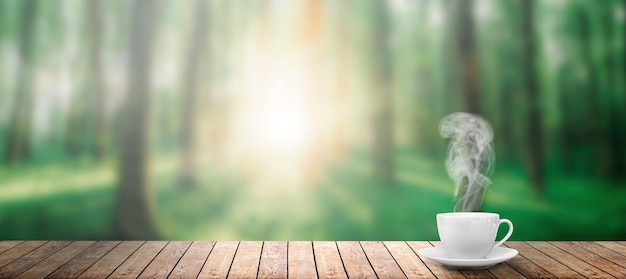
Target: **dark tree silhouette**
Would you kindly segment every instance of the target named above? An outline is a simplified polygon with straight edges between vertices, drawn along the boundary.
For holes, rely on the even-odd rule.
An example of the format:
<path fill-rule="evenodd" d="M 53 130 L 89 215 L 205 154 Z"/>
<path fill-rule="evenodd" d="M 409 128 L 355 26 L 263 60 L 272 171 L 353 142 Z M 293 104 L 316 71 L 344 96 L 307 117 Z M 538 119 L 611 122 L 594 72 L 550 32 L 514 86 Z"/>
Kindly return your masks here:
<path fill-rule="evenodd" d="M 523 58 L 522 63 L 522 70 L 527 90 L 527 95 L 529 107 L 528 110 L 527 128 L 528 142 L 530 150 L 527 155 L 526 163 L 530 178 L 533 185 L 539 193 L 545 192 L 544 185 L 544 168 L 543 129 L 541 123 L 541 119 L 540 94 L 536 74 L 536 46 L 534 8 L 535 0 L 522 0 L 522 38 L 523 43 L 522 54 Z"/>
<path fill-rule="evenodd" d="M 480 113 L 479 100 L 479 74 L 477 54 L 475 43 L 475 20 L 472 13 L 474 4 L 473 0 L 456 1 L 456 29 L 455 27 L 457 41 L 456 46 L 457 56 L 460 68 L 460 83 L 462 95 L 461 99 L 463 108 L 466 112 L 475 113 Z"/>
<path fill-rule="evenodd" d="M 611 141 L 611 148 L 615 151 L 611 157 L 612 159 L 610 174 L 611 177 L 618 180 L 626 178 L 626 172 L 623 171 L 626 169 L 626 146 L 623 145 L 626 140 L 626 129 L 622 128 L 626 126 L 626 103 L 616 102 L 612 104 L 609 126 L 609 130 Z M 626 59 L 619 64 L 619 56 L 616 51 L 611 50 L 614 52 L 607 56 L 607 64 L 612 70 L 611 78 L 609 80 L 609 87 L 616 91 L 612 97 L 615 98 L 615 96 L 624 100 L 626 97 L 626 88 L 622 81 L 621 89 L 618 85 L 617 80 L 621 73 L 622 77 L 626 74 Z M 607 28 L 608 38 L 612 39 L 617 36 L 613 26 L 613 22 L 610 21 L 606 23 Z M 612 6 L 607 5 L 605 13 L 605 20 L 613 19 L 610 15 L 613 11 Z M 621 6 L 622 10 L 626 9 L 626 0 L 624 0 Z M 622 30 L 626 27 L 626 20 L 623 25 Z M 622 59 L 626 58 L 622 53 Z"/>
<path fill-rule="evenodd" d="M 11 114 L 11 120 L 8 134 L 8 138 L 5 149 L 6 163 L 13 166 L 21 160 L 30 156 L 31 126 L 33 110 L 33 91 L 32 86 L 33 82 L 34 54 L 34 47 L 36 35 L 35 21 L 37 17 L 37 12 L 38 0 L 26 0 L 21 3 L 19 42 L 18 57 L 19 55 L 19 68 L 17 72 L 17 81 L 15 93 L 15 100 Z"/>
<path fill-rule="evenodd" d="M 616 29 L 615 18 L 613 15 L 614 11 L 620 8 L 618 1 L 612 1 L 604 5 L 599 5 L 596 7 L 598 12 L 597 20 L 600 21 L 601 40 L 607 43 L 602 45 L 602 55 L 598 61 L 604 69 L 601 82 L 602 88 L 601 98 L 605 100 L 618 99 L 620 98 L 618 78 L 619 72 L 617 67 L 619 59 L 619 55 L 613 46 L 616 38 Z M 602 145 L 600 156 L 606 160 L 606 167 L 601 170 L 601 175 L 616 180 L 626 177 L 624 154 L 624 131 L 622 121 L 626 110 L 623 103 L 619 102 L 612 102 L 608 103 L 603 103 L 603 112 L 606 113 L 607 120 L 602 132 L 609 143 Z"/>
<path fill-rule="evenodd" d="M 372 113 L 373 149 L 375 169 L 378 175 L 389 184 L 394 181 L 394 156 L 393 151 L 394 147 L 393 126 L 393 98 L 391 84 L 391 68 L 389 42 L 388 32 L 390 32 L 388 8 L 386 1 L 378 1 L 374 0 L 373 15 L 373 38 L 372 70 L 373 95 Z"/>
<path fill-rule="evenodd" d="M 148 173 L 149 137 L 149 113 L 150 101 L 151 49 L 153 38 L 153 30 L 157 1 L 151 0 L 134 0 L 132 7 L 132 19 L 130 36 L 128 89 L 122 112 L 124 121 L 122 126 L 120 147 L 121 151 L 119 167 L 119 183 L 114 216 L 113 237 L 120 239 L 154 239 L 159 237 L 158 230 L 154 222 L 151 186 Z"/>
<path fill-rule="evenodd" d="M 94 142 L 92 146 L 92 152 L 96 160 L 100 161 L 104 158 L 106 138 L 105 131 L 105 91 L 106 91 L 103 73 L 102 58 L 102 13 L 102 6 L 100 0 L 90 0 L 87 5 L 88 25 L 90 39 L 89 52 L 89 62 L 90 88 L 94 97 L 95 103 L 95 108 L 93 120 L 94 126 Z"/>
<path fill-rule="evenodd" d="M 191 186 L 195 183 L 196 175 L 196 144 L 195 140 L 196 132 L 196 107 L 198 91 L 198 79 L 200 72 L 201 61 L 205 58 L 204 53 L 207 37 L 207 8 L 205 0 L 196 0 L 194 10 L 195 12 L 192 29 L 190 33 L 186 64 L 184 70 L 183 85 L 182 116 L 180 125 L 181 129 L 181 142 L 182 154 L 179 178 L 181 185 Z"/>

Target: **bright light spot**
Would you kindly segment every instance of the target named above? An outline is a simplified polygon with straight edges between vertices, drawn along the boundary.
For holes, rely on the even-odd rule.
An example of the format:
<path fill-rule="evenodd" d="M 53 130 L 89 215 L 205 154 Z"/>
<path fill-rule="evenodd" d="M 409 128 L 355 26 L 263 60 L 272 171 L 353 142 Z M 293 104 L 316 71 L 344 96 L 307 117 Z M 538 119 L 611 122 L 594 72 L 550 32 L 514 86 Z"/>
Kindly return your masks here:
<path fill-rule="evenodd" d="M 436 5 L 433 5 L 429 8 L 430 10 L 428 14 L 428 22 L 430 26 L 434 27 L 438 27 L 442 25 L 444 20 L 444 15 L 442 9 L 439 4 L 434 4 Z"/>
<path fill-rule="evenodd" d="M 626 16 L 625 9 L 614 9 L 614 17 L 617 21 L 622 22 L 626 19 Z"/>
<path fill-rule="evenodd" d="M 266 148 L 273 150 L 292 151 L 297 151 L 307 148 L 311 134 L 311 129 L 310 124 L 303 113 L 295 111 L 287 112 L 281 111 L 278 107 L 270 110 L 267 116 L 259 120 L 259 125 L 256 132 L 260 140 Z"/>
<path fill-rule="evenodd" d="M 405 0 L 393 0 L 389 3 L 391 4 L 391 9 L 395 12 L 401 13 L 403 12 L 407 12 L 410 10 L 410 6 L 411 4 L 409 1 Z"/>
<path fill-rule="evenodd" d="M 480 1 L 476 2 L 475 12 L 477 16 L 480 20 L 484 20 L 488 18 L 492 12 L 492 3 L 485 1 Z"/>

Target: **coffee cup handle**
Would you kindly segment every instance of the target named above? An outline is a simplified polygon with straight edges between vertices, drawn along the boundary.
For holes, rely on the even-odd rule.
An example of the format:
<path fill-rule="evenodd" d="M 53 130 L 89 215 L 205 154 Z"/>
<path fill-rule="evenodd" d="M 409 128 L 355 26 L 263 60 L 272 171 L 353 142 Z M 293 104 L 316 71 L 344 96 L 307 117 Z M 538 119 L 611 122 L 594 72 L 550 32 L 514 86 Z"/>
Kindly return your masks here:
<path fill-rule="evenodd" d="M 507 223 L 509 228 L 509 229 L 507 233 L 502 240 L 501 240 L 494 245 L 493 248 L 495 248 L 499 246 L 505 242 L 511 236 L 513 232 L 513 225 L 511 221 L 507 219 L 500 219 L 499 225 L 498 226 L 502 224 L 503 223 Z"/>

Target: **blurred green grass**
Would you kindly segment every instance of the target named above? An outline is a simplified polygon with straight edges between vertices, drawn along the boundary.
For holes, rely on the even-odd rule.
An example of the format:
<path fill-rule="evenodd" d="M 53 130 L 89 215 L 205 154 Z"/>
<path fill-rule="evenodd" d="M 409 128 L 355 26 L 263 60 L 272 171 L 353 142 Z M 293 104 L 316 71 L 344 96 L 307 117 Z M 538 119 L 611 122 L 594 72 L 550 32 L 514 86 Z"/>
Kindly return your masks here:
<path fill-rule="evenodd" d="M 329 168 L 324 179 L 313 185 L 259 185 L 247 180 L 236 172 L 209 162 L 202 163 L 198 187 L 188 188 L 177 186 L 177 158 L 166 155 L 155 156 L 152 172 L 156 219 L 165 239 L 242 240 L 437 240 L 435 214 L 453 210 L 452 195 L 454 188 L 441 162 L 406 150 L 399 151 L 396 158 L 397 180 L 393 185 L 386 185 L 374 177 L 367 151 L 356 149 L 349 153 L 346 158 Z M 115 164 L 110 161 L 102 164 L 80 162 L 65 162 L 51 166 L 40 165 L 0 169 L 0 239 L 108 239 L 115 196 Z M 626 205 L 623 201 L 626 189 L 579 177 L 555 176 L 549 178 L 545 197 L 538 197 L 526 183 L 524 173 L 513 166 L 503 165 L 496 169 L 484 203 L 484 211 L 496 212 L 514 222 L 516 228 L 511 240 L 598 240 L 623 239 L 626 235 Z"/>

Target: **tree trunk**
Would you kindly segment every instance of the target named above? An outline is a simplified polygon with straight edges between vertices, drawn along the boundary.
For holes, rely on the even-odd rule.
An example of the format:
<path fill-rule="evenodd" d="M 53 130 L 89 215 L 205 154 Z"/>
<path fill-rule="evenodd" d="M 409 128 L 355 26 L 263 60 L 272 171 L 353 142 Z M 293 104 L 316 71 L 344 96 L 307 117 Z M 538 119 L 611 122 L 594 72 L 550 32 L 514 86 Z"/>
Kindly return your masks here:
<path fill-rule="evenodd" d="M 389 42 L 389 38 L 388 33 L 390 32 L 388 15 L 387 2 L 374 0 L 373 22 L 374 26 L 373 43 L 372 68 L 371 70 L 373 74 L 372 79 L 374 92 L 373 103 L 372 121 L 373 129 L 373 150 L 375 169 L 378 176 L 391 186 L 394 179 L 394 164 L 393 107 L 393 93 L 391 83 L 391 68 Z"/>
<path fill-rule="evenodd" d="M 180 168 L 179 181 L 181 185 L 191 186 L 195 183 L 196 175 L 196 143 L 195 139 L 196 133 L 196 108 L 198 89 L 198 76 L 200 73 L 199 69 L 202 61 L 207 38 L 207 8 L 205 0 L 196 0 L 194 11 L 195 12 L 193 24 L 189 39 L 189 47 L 185 70 L 183 89 L 182 114 L 180 126 L 181 128 L 181 141 L 182 155 Z"/>
<path fill-rule="evenodd" d="M 94 135 L 92 148 L 92 152 L 97 161 L 101 161 L 104 157 L 106 137 L 105 132 L 105 86 L 102 68 L 101 48 L 102 44 L 102 6 L 100 0 L 89 0 L 87 10 L 89 16 L 88 21 L 88 26 L 90 33 L 91 44 L 89 51 L 89 60 L 90 88 L 95 100 L 94 124 Z"/>
<path fill-rule="evenodd" d="M 34 0 L 26 0 L 22 2 L 21 13 L 21 26 L 19 36 L 19 47 L 18 51 L 19 61 L 19 65 L 15 95 L 15 99 L 11 116 L 8 138 L 5 149 L 6 161 L 7 165 L 15 165 L 21 160 L 30 156 L 30 133 L 33 110 L 33 104 L 34 100 L 32 90 L 34 61 L 33 52 L 36 35 L 35 21 L 37 17 L 37 7 L 38 1 Z"/>
<path fill-rule="evenodd" d="M 544 190 L 544 174 L 543 163 L 544 159 L 543 140 L 543 131 L 541 123 L 541 119 L 540 94 L 536 74 L 537 67 L 536 62 L 536 48 L 534 10 L 535 0 L 522 0 L 522 40 L 523 44 L 522 53 L 523 60 L 521 64 L 527 90 L 528 102 L 529 106 L 528 110 L 527 127 L 528 142 L 530 151 L 527 155 L 526 163 L 532 185 L 534 186 L 538 193 L 543 194 Z"/>
<path fill-rule="evenodd" d="M 477 56 L 477 52 L 475 48 L 475 25 L 473 15 L 473 0 L 457 1 L 456 17 L 457 45 L 457 56 L 459 60 L 460 68 L 460 78 L 462 94 L 463 107 L 466 112 L 473 113 L 480 113 L 479 100 L 479 72 Z"/>
<path fill-rule="evenodd" d="M 495 55 L 497 77 L 488 77 L 494 79 L 498 79 L 500 85 L 497 91 L 498 105 L 497 114 L 498 116 L 497 127 L 495 132 L 498 136 L 494 138 L 499 162 L 510 161 L 516 161 L 521 153 L 517 152 L 516 143 L 519 139 L 515 137 L 516 116 L 517 114 L 514 98 L 515 94 L 519 94 L 520 86 L 519 71 L 510 71 L 510 65 L 513 64 L 521 63 L 520 54 L 521 46 L 515 41 L 503 41 L 495 47 L 498 49 L 497 53 L 487 55 Z M 509 1 L 498 1 L 498 7 L 507 16 L 501 18 L 497 23 L 507 32 L 513 33 L 520 29 L 521 18 L 519 15 L 519 2 Z"/>
<path fill-rule="evenodd" d="M 589 118 L 584 121 L 588 123 L 585 136 L 586 147 L 592 149 L 592 156 L 585 158 L 585 162 L 590 162 L 585 165 L 585 169 L 594 170 L 596 175 L 600 176 L 602 172 L 608 168 L 608 150 L 604 150 L 606 146 L 606 142 L 603 132 L 603 111 L 598 97 L 603 95 L 600 79 L 601 75 L 597 72 L 601 69 L 594 67 L 594 51 L 592 31 L 593 25 L 593 18 L 591 18 L 589 11 L 586 6 L 580 5 L 576 11 L 579 35 L 578 39 L 581 47 L 581 54 L 583 67 L 586 72 L 585 86 L 584 89 L 585 95 L 581 101 L 586 102 L 586 106 L 589 107 Z"/>
<path fill-rule="evenodd" d="M 606 72 L 606 82 L 607 94 L 606 99 L 610 101 L 607 105 L 608 117 L 608 125 L 605 130 L 609 142 L 606 146 L 606 150 L 613 154 L 608 154 L 609 162 L 609 166 L 605 174 L 612 179 L 615 180 L 626 177 L 623 171 L 626 168 L 624 159 L 624 142 L 625 142 L 623 116 L 624 112 L 623 95 L 620 91 L 620 86 L 618 80 L 620 72 L 616 66 L 618 65 L 619 57 L 614 47 L 616 40 L 615 20 L 613 14 L 615 10 L 620 8 L 619 2 L 615 1 L 605 5 L 600 5 L 601 12 L 602 30 L 604 35 L 605 47 L 602 58 Z M 626 9 L 624 5 L 621 9 Z"/>
<path fill-rule="evenodd" d="M 614 138 L 613 145 L 615 149 L 613 156 L 614 160 L 612 174 L 617 179 L 626 179 L 626 172 L 623 170 L 626 169 L 626 146 L 623 145 L 626 141 L 626 115 L 626 85 L 623 77 L 626 76 L 626 55 L 623 51 L 625 47 L 623 40 L 621 43 L 622 48 L 621 55 L 622 63 L 619 62 L 620 55 L 615 55 L 615 59 L 611 61 L 616 61 L 614 69 L 615 73 L 614 74 L 616 81 L 615 85 L 616 89 L 619 93 L 616 94 L 618 102 L 615 103 L 613 121 L 615 126 L 611 125 L 610 129 L 616 133 L 613 137 Z M 622 13 L 626 10 L 626 0 L 623 0 L 621 5 Z M 622 21 L 622 30 L 626 30 L 626 21 Z M 624 38 L 624 33 L 622 33 L 622 41 Z M 621 80 L 618 85 L 617 80 Z"/>
<path fill-rule="evenodd" d="M 331 141 L 332 147 L 332 153 L 333 159 L 339 158 L 343 153 L 347 144 L 347 130 L 348 112 L 349 108 L 347 103 L 349 87 L 349 67 L 348 50 L 350 46 L 349 37 L 349 7 L 347 1 L 337 1 L 337 25 L 336 32 L 334 37 L 335 47 L 334 59 L 336 60 L 335 66 L 336 76 L 336 83 L 334 89 L 334 121 L 332 133 L 333 137 Z"/>
<path fill-rule="evenodd" d="M 438 126 L 439 115 L 434 105 L 436 101 L 434 97 L 436 88 L 432 83 L 433 77 L 432 64 L 430 63 L 431 56 L 423 54 L 432 53 L 430 48 L 428 20 L 429 2 L 424 0 L 415 2 L 415 22 L 416 26 L 414 48 L 415 54 L 411 55 L 411 59 L 416 66 L 411 72 L 414 78 L 413 86 L 411 86 L 414 95 L 413 99 L 415 109 L 412 116 L 413 121 L 410 129 L 414 130 L 413 132 L 412 145 L 418 150 L 423 150 L 428 156 L 437 157 L 439 150 L 438 145 L 443 142 L 439 139 L 437 124 Z"/>
<path fill-rule="evenodd" d="M 114 216 L 114 237 L 118 239 L 155 239 L 159 237 L 157 228 L 154 222 L 151 186 L 148 173 L 149 137 L 150 78 L 151 72 L 151 48 L 153 40 L 153 27 L 157 1 L 147 0 L 134 0 L 132 8 L 132 16 L 129 58 L 129 70 L 128 89 L 122 111 L 124 122 L 122 128 L 120 147 L 121 151 L 119 167 L 119 183 Z"/>
<path fill-rule="evenodd" d="M 575 110 L 573 104 L 576 100 L 572 93 L 578 92 L 573 87 L 569 81 L 572 75 L 571 70 L 572 66 L 566 66 L 561 66 L 556 75 L 557 83 L 560 91 L 559 104 L 562 116 L 561 116 L 559 136 L 561 155 L 561 160 L 562 169 L 567 172 L 571 172 L 574 171 L 574 164 L 573 160 L 574 156 L 574 152 L 577 141 L 575 140 L 577 137 L 574 112 Z"/>

